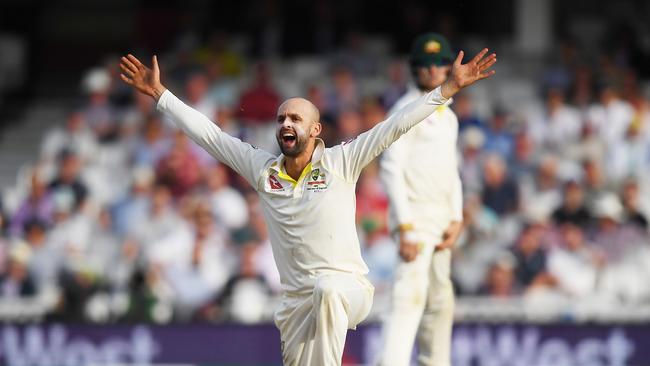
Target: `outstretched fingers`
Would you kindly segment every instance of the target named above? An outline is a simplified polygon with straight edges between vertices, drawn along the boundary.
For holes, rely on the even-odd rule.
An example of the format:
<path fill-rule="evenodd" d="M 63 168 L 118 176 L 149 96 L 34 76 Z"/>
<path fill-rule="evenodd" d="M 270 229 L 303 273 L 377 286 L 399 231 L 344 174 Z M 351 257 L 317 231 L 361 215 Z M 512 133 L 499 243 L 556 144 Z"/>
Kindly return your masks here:
<path fill-rule="evenodd" d="M 480 71 L 482 72 L 488 69 L 493 66 L 496 62 L 497 61 L 496 56 L 492 57 L 492 56 L 483 62 L 478 66 Z"/>
<path fill-rule="evenodd" d="M 138 67 L 126 57 L 121 57 L 121 61 L 120 66 L 121 66 L 130 70 L 131 72 L 135 73 L 138 71 Z"/>
<path fill-rule="evenodd" d="M 488 51 L 488 48 L 484 48 L 476 55 L 474 57 L 470 62 L 471 64 L 475 64 L 475 65 L 479 64 L 479 62 L 485 55 Z"/>
<path fill-rule="evenodd" d="M 478 68 L 484 69 L 488 63 L 489 63 L 493 64 L 496 59 L 496 55 L 497 54 L 493 53 L 479 61 L 478 66 L 480 67 Z"/>
<path fill-rule="evenodd" d="M 489 77 L 495 74 L 497 72 L 494 70 L 489 70 L 491 71 L 484 72 L 479 75 L 479 80 L 481 80 Z"/>
<path fill-rule="evenodd" d="M 120 67 L 125 75 L 126 75 L 132 78 L 135 74 L 135 72 L 130 68 L 123 63 L 120 63 Z"/>
<path fill-rule="evenodd" d="M 145 68 L 145 67 L 136 57 L 131 54 L 128 54 L 127 57 L 138 69 Z"/>

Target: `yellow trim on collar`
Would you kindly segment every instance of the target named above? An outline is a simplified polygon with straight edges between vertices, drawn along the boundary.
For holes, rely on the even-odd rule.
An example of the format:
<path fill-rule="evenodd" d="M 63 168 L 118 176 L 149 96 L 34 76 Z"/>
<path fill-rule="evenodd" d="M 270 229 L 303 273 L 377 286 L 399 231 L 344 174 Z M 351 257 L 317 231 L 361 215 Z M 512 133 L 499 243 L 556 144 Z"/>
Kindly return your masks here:
<path fill-rule="evenodd" d="M 443 105 L 445 104 L 438 106 L 435 111 L 440 113 L 444 111 L 447 107 L 447 105 Z"/>
<path fill-rule="evenodd" d="M 310 162 L 303 170 L 300 176 L 297 181 L 286 173 L 283 166 L 278 173 L 278 177 L 279 177 L 291 183 L 294 188 L 298 183 L 299 182 L 303 180 L 303 179 L 312 168 L 312 163 Z"/>

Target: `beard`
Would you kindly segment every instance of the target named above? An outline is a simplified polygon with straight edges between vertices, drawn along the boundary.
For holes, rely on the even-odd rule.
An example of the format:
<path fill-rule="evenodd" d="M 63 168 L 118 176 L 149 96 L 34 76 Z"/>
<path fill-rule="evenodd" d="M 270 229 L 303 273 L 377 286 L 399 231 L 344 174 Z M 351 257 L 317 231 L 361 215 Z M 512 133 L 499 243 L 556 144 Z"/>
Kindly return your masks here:
<path fill-rule="evenodd" d="M 308 138 L 298 133 L 296 135 L 295 140 L 291 143 L 286 142 L 279 134 L 276 134 L 276 139 L 278 143 L 282 153 L 286 156 L 291 157 L 295 157 L 299 155 L 306 150 L 308 142 Z"/>

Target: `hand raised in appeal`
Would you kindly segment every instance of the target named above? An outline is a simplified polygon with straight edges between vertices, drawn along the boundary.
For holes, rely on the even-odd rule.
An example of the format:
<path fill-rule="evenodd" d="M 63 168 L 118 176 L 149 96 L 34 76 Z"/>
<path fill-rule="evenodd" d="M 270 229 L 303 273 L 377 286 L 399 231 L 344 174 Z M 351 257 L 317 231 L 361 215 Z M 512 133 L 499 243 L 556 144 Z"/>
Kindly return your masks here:
<path fill-rule="evenodd" d="M 166 89 L 160 82 L 160 71 L 157 60 L 157 56 L 152 56 L 152 68 L 149 68 L 140 62 L 135 56 L 129 54 L 126 56 L 121 58 L 120 68 L 123 70 L 120 76 L 123 81 L 132 86 L 140 92 L 150 96 L 157 101 Z"/>
<path fill-rule="evenodd" d="M 460 51 L 454 62 L 448 79 L 443 84 L 441 90 L 442 96 L 446 98 L 450 98 L 460 90 L 465 87 L 470 85 L 479 80 L 487 78 L 495 74 L 495 70 L 488 70 L 496 61 L 496 54 L 493 53 L 485 57 L 489 49 L 485 48 L 466 64 L 461 63 L 464 56 L 464 52 Z"/>

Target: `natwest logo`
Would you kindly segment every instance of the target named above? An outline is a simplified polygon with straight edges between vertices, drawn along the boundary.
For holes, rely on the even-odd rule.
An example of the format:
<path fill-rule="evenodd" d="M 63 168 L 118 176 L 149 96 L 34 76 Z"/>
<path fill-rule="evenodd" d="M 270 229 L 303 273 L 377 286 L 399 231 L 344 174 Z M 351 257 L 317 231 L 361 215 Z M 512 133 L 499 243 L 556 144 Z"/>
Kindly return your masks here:
<path fill-rule="evenodd" d="M 12 326 L 5 326 L 0 329 L 0 364 L 11 366 L 76 366 L 108 364 L 151 364 L 162 350 L 161 346 L 155 339 L 150 329 L 145 326 L 136 326 L 127 333 L 111 334 L 111 330 L 89 332 L 85 334 L 78 333 L 72 335 L 64 325 L 32 325 L 22 329 Z"/>

